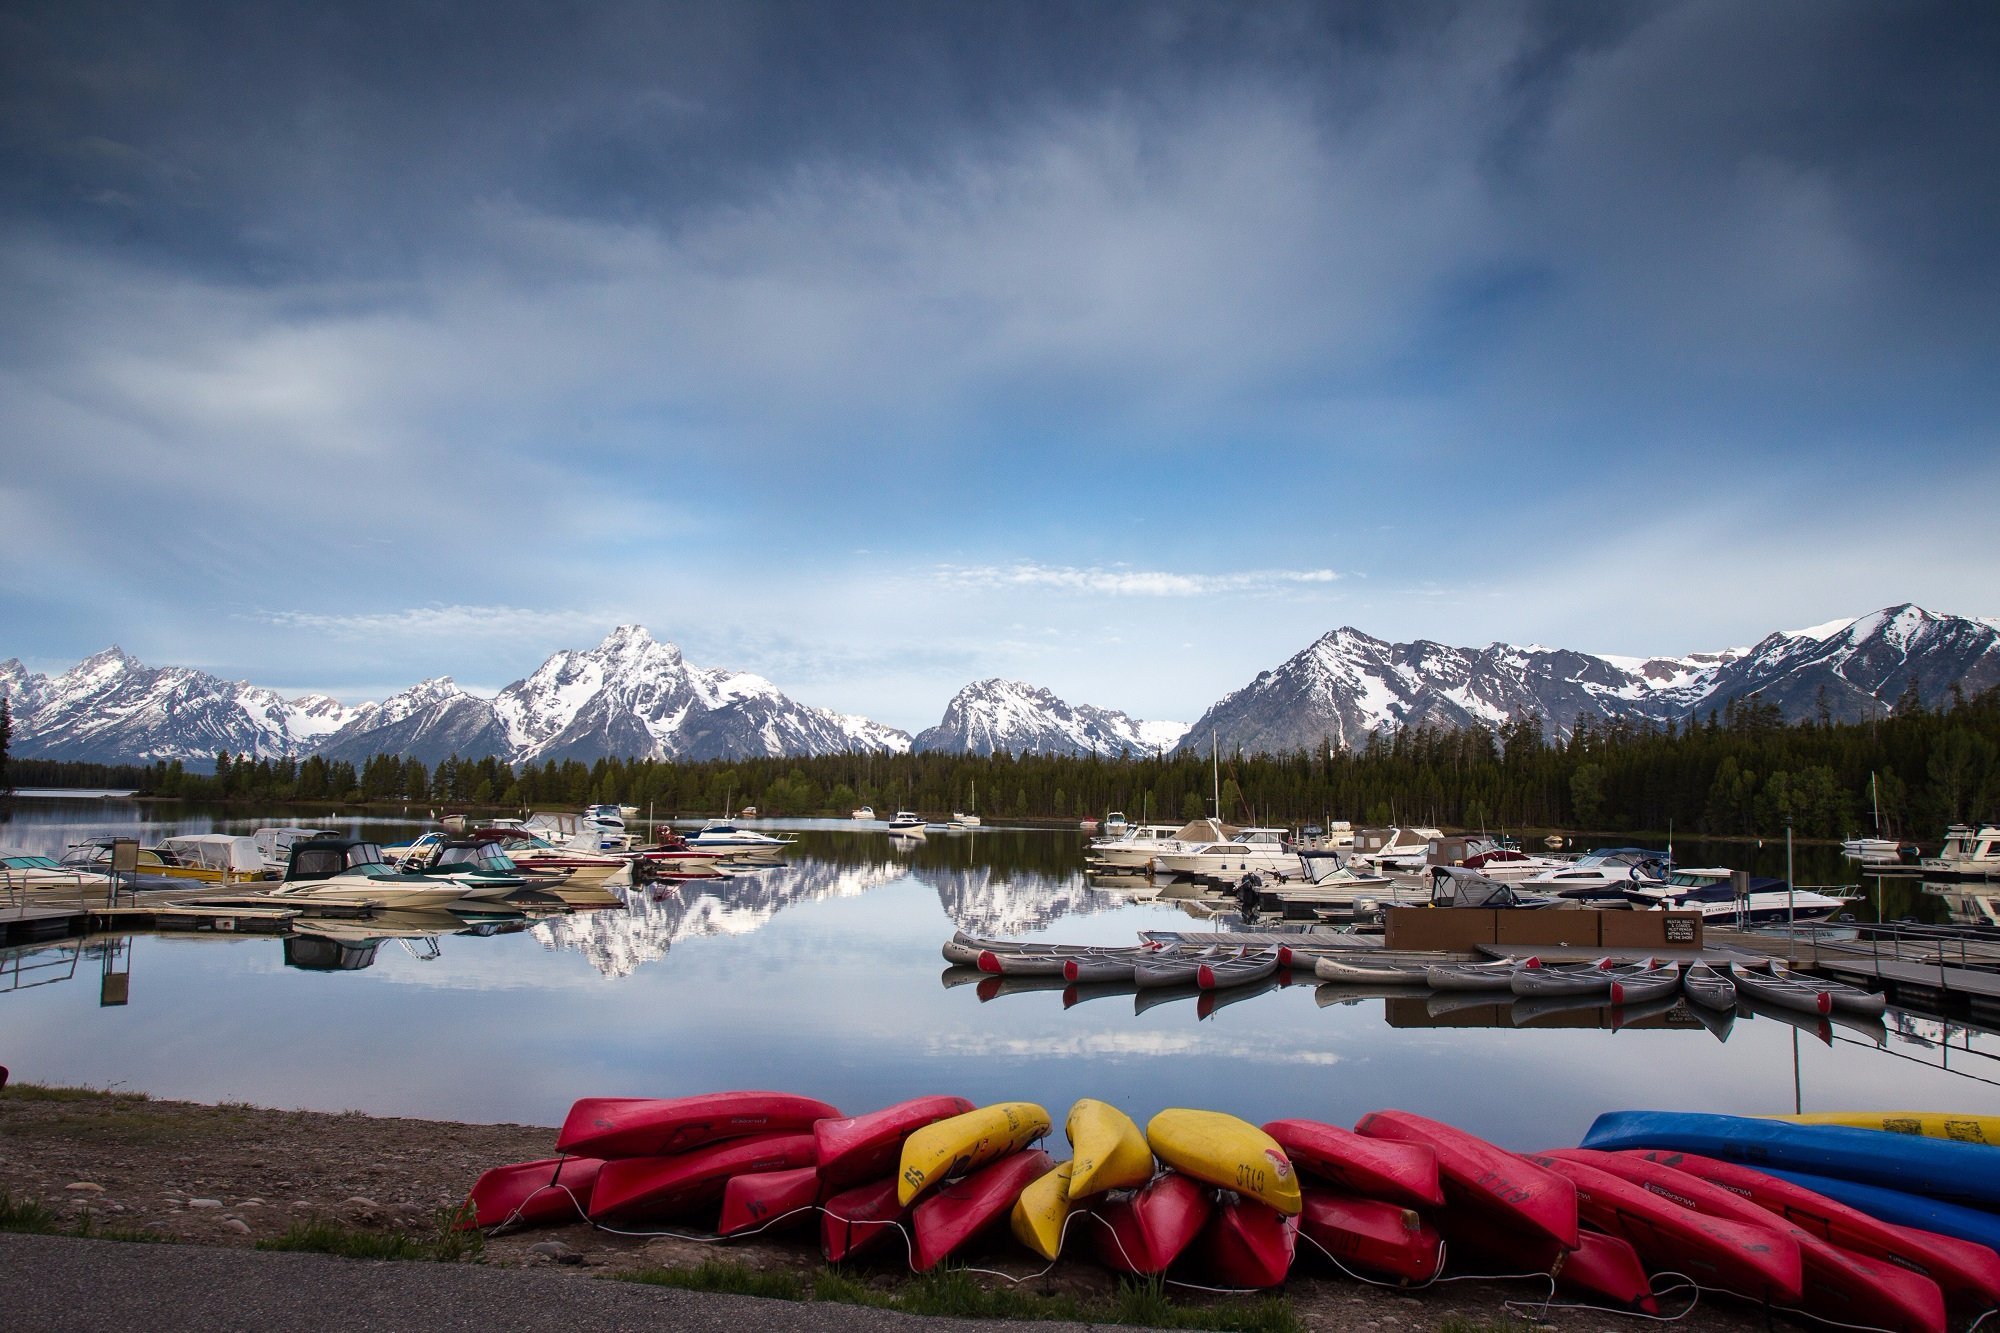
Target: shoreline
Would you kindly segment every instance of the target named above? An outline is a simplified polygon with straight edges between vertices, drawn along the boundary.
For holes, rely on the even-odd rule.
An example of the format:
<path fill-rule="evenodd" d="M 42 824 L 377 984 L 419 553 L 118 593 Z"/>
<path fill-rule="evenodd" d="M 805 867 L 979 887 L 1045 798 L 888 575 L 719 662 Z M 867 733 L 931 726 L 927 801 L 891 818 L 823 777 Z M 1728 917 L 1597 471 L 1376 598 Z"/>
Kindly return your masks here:
<path fill-rule="evenodd" d="M 0 1189 L 11 1209 L 40 1204 L 61 1232 L 244 1249 L 276 1241 L 307 1220 L 383 1238 L 398 1234 L 434 1239 L 482 1170 L 551 1154 L 554 1127 L 471 1123 L 163 1100 L 137 1094 L 12 1083 L 0 1088 Z M 720 1263 L 759 1277 L 794 1277 L 807 1287 L 827 1271 L 811 1228 L 722 1244 L 669 1236 L 613 1234 L 580 1223 L 491 1235 L 459 1259 L 496 1267 L 570 1266 L 597 1278 L 634 1277 L 648 1270 L 688 1271 Z M 1276 1291 L 1304 1327 L 1401 1333 L 1449 1324 L 1462 1328 L 1524 1327 L 1509 1305 L 1537 1307 L 1546 1291 L 1530 1283 L 1455 1282 L 1418 1292 L 1364 1285 L 1302 1256 L 1291 1280 Z M 976 1276 L 989 1289 L 1106 1303 L 1118 1293 L 1118 1279 L 1091 1259 L 1086 1245 L 1048 1269 L 1004 1238 L 967 1257 L 967 1264 L 1027 1281 Z M 1681 1327 L 1721 1333 L 1750 1333 L 1764 1325 L 1754 1307 L 1704 1303 Z M 842 1271 L 889 1298 L 911 1280 L 892 1249 Z M 1606 1311 L 1547 1309 L 1529 1321 L 1556 1330 L 1601 1330 L 1612 1316 Z M 1173 1304 L 1189 1307 L 1256 1300 L 1173 1288 Z"/>

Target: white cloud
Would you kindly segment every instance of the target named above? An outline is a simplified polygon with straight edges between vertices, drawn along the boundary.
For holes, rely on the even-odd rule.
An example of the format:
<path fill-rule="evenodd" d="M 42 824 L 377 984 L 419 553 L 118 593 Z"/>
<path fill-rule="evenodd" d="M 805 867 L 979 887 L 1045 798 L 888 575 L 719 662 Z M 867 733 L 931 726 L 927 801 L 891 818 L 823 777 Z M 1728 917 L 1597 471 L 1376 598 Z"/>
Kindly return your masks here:
<path fill-rule="evenodd" d="M 934 580 L 948 587 L 963 589 L 1038 589 L 1113 596 L 1164 597 L 1188 597 L 1297 591 L 1300 587 L 1329 584 L 1342 577 L 1333 569 L 1257 570 L 1223 574 L 1202 574 L 1136 569 L 1122 565 L 1103 567 L 1052 566 L 1031 561 L 1004 565 L 938 565 Z"/>
<path fill-rule="evenodd" d="M 536 610 L 501 605 L 487 606 L 435 604 L 385 612 L 325 613 L 290 610 L 263 612 L 257 618 L 280 628 L 305 630 L 346 637 L 372 637 L 384 635 L 450 638 L 473 636 L 492 639 L 554 642 L 551 636 L 605 633 L 621 619 L 612 613 L 569 610 Z"/>

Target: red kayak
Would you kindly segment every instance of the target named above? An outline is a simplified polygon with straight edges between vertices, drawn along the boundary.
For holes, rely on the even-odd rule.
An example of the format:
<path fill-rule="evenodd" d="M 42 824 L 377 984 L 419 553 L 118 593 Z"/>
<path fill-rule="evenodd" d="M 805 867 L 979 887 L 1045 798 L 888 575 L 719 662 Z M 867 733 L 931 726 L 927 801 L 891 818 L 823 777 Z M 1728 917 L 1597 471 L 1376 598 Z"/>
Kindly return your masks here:
<path fill-rule="evenodd" d="M 734 1091 L 671 1099 L 627 1098 L 585 1098 L 574 1102 L 557 1139 L 557 1151 L 609 1158 L 669 1155 L 725 1139 L 809 1130 L 817 1119 L 840 1116 L 839 1110 L 821 1101 L 782 1092 Z"/>
<path fill-rule="evenodd" d="M 1214 1207 L 1211 1189 L 1174 1171 L 1164 1171 L 1143 1188 L 1131 1192 L 1117 1191 L 1099 1198 L 1090 1209 L 1100 1223 L 1089 1228 L 1099 1259 L 1112 1270 L 1146 1276 L 1163 1273 L 1202 1230 Z"/>
<path fill-rule="evenodd" d="M 484 1172 L 474 1184 L 467 1198 L 471 1217 L 460 1219 L 459 1229 L 486 1228 L 509 1224 L 528 1225 L 585 1221 L 597 1177 L 604 1163 L 598 1159 L 560 1157 L 497 1167 Z"/>
<path fill-rule="evenodd" d="M 1049 1155 L 1041 1149 L 1028 1149 L 1005 1156 L 956 1182 L 948 1183 L 916 1205 L 912 1212 L 913 1269 L 925 1273 L 993 1224 L 1006 1217 L 1024 1189 L 1054 1167 Z"/>
<path fill-rule="evenodd" d="M 1295 1220 L 1260 1202 L 1227 1193 L 1188 1252 L 1198 1266 L 1215 1284 L 1234 1289 L 1259 1289 L 1280 1285 L 1286 1280 L 1294 1258 L 1297 1229 Z"/>
<path fill-rule="evenodd" d="M 1575 1187 L 1564 1177 L 1541 1168 L 1457 1128 L 1403 1111 L 1385 1110 L 1369 1114 L 1355 1127 L 1363 1137 L 1429 1146 L 1435 1153 L 1443 1192 L 1453 1213 L 1472 1213 L 1489 1226 L 1540 1236 L 1567 1250 L 1578 1245 L 1578 1213 Z"/>
<path fill-rule="evenodd" d="M 1582 1231 L 1578 1248 L 1566 1255 L 1554 1274 L 1558 1289 L 1609 1303 L 1612 1307 L 1648 1314 L 1658 1314 L 1658 1306 L 1646 1272 L 1634 1248 L 1625 1240 L 1599 1232 Z"/>
<path fill-rule="evenodd" d="M 905 1101 L 862 1116 L 822 1119 L 813 1126 L 822 1194 L 826 1196 L 896 1172 L 904 1138 L 926 1125 L 975 1109 L 968 1100 L 951 1096 L 926 1096 Z"/>
<path fill-rule="evenodd" d="M 2000 1308 L 2000 1255 L 1986 1245 L 1888 1223 L 1797 1184 L 1742 1165 L 1691 1154 L 1665 1150 L 1632 1150 L 1634 1155 L 1697 1177 L 1742 1197 L 1811 1234 L 1852 1253 L 1893 1263 L 1931 1279 L 1940 1286 L 1954 1321 L 1969 1322 L 1989 1309 Z"/>
<path fill-rule="evenodd" d="M 731 1176 L 724 1187 L 718 1235 L 727 1236 L 803 1225 L 811 1221 L 818 1196 L 818 1173 L 814 1167 L 808 1166 L 781 1171 Z"/>
<path fill-rule="evenodd" d="M 594 1222 L 678 1219 L 716 1202 L 729 1178 L 737 1175 L 784 1171 L 814 1164 L 814 1138 L 807 1134 L 767 1135 L 721 1142 L 671 1156 L 628 1158 L 607 1162 L 597 1180 L 589 1215 Z"/>
<path fill-rule="evenodd" d="M 825 1201 L 821 1215 L 821 1247 L 824 1258 L 831 1263 L 842 1262 L 874 1244 L 898 1227 L 908 1210 L 898 1202 L 898 1179 L 893 1176 L 847 1190 Z"/>
<path fill-rule="evenodd" d="M 1708 1216 L 1771 1229 L 1793 1241 L 1800 1251 L 1804 1287 L 1799 1308 L 1829 1322 L 1944 1333 L 1946 1308 L 1940 1288 L 1928 1278 L 1884 1261 L 1871 1261 L 1838 1248 L 1734 1192 L 1638 1154 L 1572 1149 L 1553 1152 L 1550 1156 L 1581 1163 L 1619 1177 L 1680 1206 Z"/>
<path fill-rule="evenodd" d="M 1702 1215 L 1597 1167 L 1564 1158 L 1537 1156 L 1530 1160 L 1569 1179 L 1575 1184 L 1580 1214 L 1591 1226 L 1629 1241 L 1649 1270 L 1683 1273 L 1701 1286 L 1785 1305 L 1797 1303 L 1802 1291 L 1801 1259 L 1796 1243 L 1773 1229 Z"/>
<path fill-rule="evenodd" d="M 1426 1145 L 1368 1138 L 1338 1126 L 1302 1119 L 1283 1119 L 1263 1124 L 1262 1131 L 1275 1139 L 1298 1169 L 1318 1176 L 1352 1194 L 1416 1207 L 1444 1205 L 1435 1150 Z"/>
<path fill-rule="evenodd" d="M 1302 1185 L 1303 1208 L 1297 1227 L 1308 1243 L 1340 1266 L 1410 1282 L 1426 1281 L 1438 1275 L 1443 1263 L 1443 1239 L 1437 1229 L 1410 1209 L 1391 1203 L 1348 1195 L 1312 1185 Z"/>

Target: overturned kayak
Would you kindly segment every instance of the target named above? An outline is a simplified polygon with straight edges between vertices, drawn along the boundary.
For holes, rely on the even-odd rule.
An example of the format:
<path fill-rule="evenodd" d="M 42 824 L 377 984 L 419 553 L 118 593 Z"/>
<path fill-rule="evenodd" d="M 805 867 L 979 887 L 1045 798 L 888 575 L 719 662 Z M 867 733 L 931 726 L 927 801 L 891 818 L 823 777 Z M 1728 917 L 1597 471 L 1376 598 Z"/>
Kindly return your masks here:
<path fill-rule="evenodd" d="M 1009 1213 L 1025 1189 L 1052 1169 L 1051 1158 L 1041 1149 L 1029 1149 L 1004 1156 L 970 1175 L 935 1192 L 916 1205 L 911 1214 L 912 1266 L 916 1272 L 927 1272 Z"/>
<path fill-rule="evenodd" d="M 599 1159 L 560 1157 L 495 1167 L 483 1173 L 472 1186 L 460 1224 L 460 1229 L 489 1228 L 512 1224 L 529 1225 L 578 1221 L 586 1219 L 595 1182 L 604 1163 Z"/>
<path fill-rule="evenodd" d="M 1310 1184 L 1304 1188 L 1297 1230 L 1309 1246 L 1343 1269 L 1359 1269 L 1376 1277 L 1389 1277 L 1406 1283 L 1428 1281 L 1442 1270 L 1444 1241 L 1438 1230 L 1413 1209 L 1373 1198 L 1366 1198 Z"/>
<path fill-rule="evenodd" d="M 1155 1157 L 1178 1173 L 1262 1202 L 1286 1215 L 1295 1215 L 1301 1207 L 1297 1172 L 1275 1139 L 1248 1122 L 1222 1112 L 1171 1107 L 1156 1114 L 1148 1124 L 1145 1137 Z"/>
<path fill-rule="evenodd" d="M 1011 1153 L 1019 1152 L 1050 1132 L 1051 1118 L 1041 1106 L 1026 1102 L 1004 1102 L 984 1107 L 924 1126 L 904 1140 L 900 1157 L 899 1202 L 906 1205 L 943 1181 Z"/>
<path fill-rule="evenodd" d="M 1820 1320 L 1941 1333 L 1945 1326 L 1945 1302 L 1937 1283 L 1893 1263 L 1852 1254 L 1731 1190 L 1637 1155 L 1565 1148 L 1545 1156 L 1598 1169 L 1699 1214 L 1776 1232 L 1798 1246 L 1803 1284 L 1797 1306 Z"/>
<path fill-rule="evenodd" d="M 1091 1227 L 1093 1244 L 1101 1262 L 1116 1271 L 1148 1276 L 1163 1273 L 1200 1233 L 1214 1209 L 1212 1191 L 1196 1181 L 1169 1170 L 1138 1191 L 1115 1192 L 1102 1198 L 1090 1209 L 1098 1224 Z"/>
<path fill-rule="evenodd" d="M 1284 1119 L 1266 1123 L 1262 1128 L 1284 1151 L 1297 1169 L 1352 1194 L 1393 1202 L 1412 1207 L 1438 1207 L 1444 1204 L 1436 1153 L 1429 1145 L 1365 1137 L 1335 1125 L 1303 1119 Z"/>
<path fill-rule="evenodd" d="M 813 1125 L 821 1195 L 826 1196 L 894 1173 L 898 1167 L 904 1140 L 921 1127 L 974 1110 L 971 1102 L 957 1096 L 928 1096 L 912 1099 L 857 1117 L 823 1119 Z"/>
<path fill-rule="evenodd" d="M 1646 1160 L 1718 1186 L 1849 1252 L 1895 1263 L 1938 1284 L 1954 1317 L 1969 1321 L 1987 1310 L 2000 1308 L 2000 1255 L 1987 1245 L 1887 1221 L 1789 1180 L 1742 1165 L 1689 1153 L 1632 1150 Z"/>
<path fill-rule="evenodd" d="M 1797 1124 L 1842 1126 L 2000 1147 L 2000 1116 L 1967 1115 L 1947 1112 L 1887 1111 L 1883 1112 L 1824 1112 L 1760 1117 Z"/>
<path fill-rule="evenodd" d="M 1297 1226 L 1295 1219 L 1264 1204 L 1226 1193 L 1189 1251 L 1189 1260 L 1214 1283 L 1230 1289 L 1264 1289 L 1284 1283 L 1294 1260 Z"/>
<path fill-rule="evenodd" d="M 1010 1212 L 1010 1228 L 1017 1239 L 1026 1247 L 1050 1261 L 1058 1259 L 1071 1216 L 1079 1204 L 1070 1193 L 1073 1162 L 1062 1162 L 1032 1182 L 1020 1193 Z"/>
<path fill-rule="evenodd" d="M 1440 1178 L 1450 1213 L 1467 1214 L 1482 1228 L 1496 1228 L 1548 1241 L 1563 1249 L 1575 1249 L 1579 1241 L 1576 1189 L 1568 1179 L 1457 1128 L 1404 1111 L 1383 1109 L 1365 1116 L 1355 1129 L 1365 1137 L 1430 1146 L 1436 1154 Z"/>
<path fill-rule="evenodd" d="M 733 1091 L 669 1099 L 635 1098 L 585 1098 L 573 1103 L 555 1144 L 559 1152 L 602 1158 L 657 1156 L 673 1154 L 732 1138 L 809 1130 L 820 1119 L 840 1116 L 840 1110 L 824 1102 L 790 1093 L 767 1091 Z"/>
<path fill-rule="evenodd" d="M 1155 1171 L 1155 1158 L 1146 1138 L 1134 1121 L 1115 1106 L 1093 1099 L 1081 1099 L 1074 1104 L 1066 1120 L 1065 1131 L 1073 1149 L 1073 1170 L 1067 1181 L 1070 1198 L 1078 1200 L 1113 1189 L 1138 1188 L 1150 1180 Z"/>
<path fill-rule="evenodd" d="M 1754 1165 L 1761 1170 L 1780 1169 L 1850 1180 L 1981 1208 L 2000 1207 L 2000 1154 L 1985 1146 L 1833 1126 L 1799 1125 L 1774 1120 L 1699 1113 L 1630 1110 L 1600 1114 L 1582 1140 L 1582 1147 L 1610 1149 L 1639 1148 L 1672 1149 Z"/>
<path fill-rule="evenodd" d="M 909 1208 L 899 1201 L 898 1181 L 893 1177 L 848 1189 L 827 1200 L 821 1209 L 821 1252 L 829 1263 L 840 1263 L 879 1243 L 885 1235 L 898 1229 Z"/>
<path fill-rule="evenodd" d="M 814 1165 L 814 1139 L 810 1133 L 767 1135 L 712 1144 L 678 1155 L 618 1159 L 606 1163 L 599 1174 L 588 1211 L 593 1223 L 681 1219 L 719 1200 L 728 1179 L 738 1175 L 791 1170 Z"/>
<path fill-rule="evenodd" d="M 808 1166 L 782 1171 L 733 1175 L 724 1186 L 717 1235 L 734 1236 L 753 1234 L 774 1228 L 802 1226 L 814 1220 L 820 1185 L 816 1168 Z"/>

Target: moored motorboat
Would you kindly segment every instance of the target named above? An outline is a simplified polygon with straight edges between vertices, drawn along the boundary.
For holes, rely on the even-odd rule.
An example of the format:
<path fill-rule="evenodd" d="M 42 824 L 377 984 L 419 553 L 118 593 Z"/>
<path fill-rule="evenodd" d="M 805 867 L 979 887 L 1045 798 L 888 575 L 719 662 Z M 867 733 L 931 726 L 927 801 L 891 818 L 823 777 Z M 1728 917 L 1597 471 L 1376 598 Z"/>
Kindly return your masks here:
<path fill-rule="evenodd" d="M 894 835 L 912 837 L 923 837 L 927 821 L 919 814 L 907 810 L 896 812 L 887 822 L 887 830 Z"/>
<path fill-rule="evenodd" d="M 399 908 L 442 908 L 465 899 L 467 890 L 460 884 L 430 880 L 420 875 L 405 875 L 392 870 L 385 864 L 379 846 L 371 842 L 339 838 L 301 841 L 294 845 L 286 878 L 263 893 L 263 897 L 285 902 L 300 901 Z"/>

